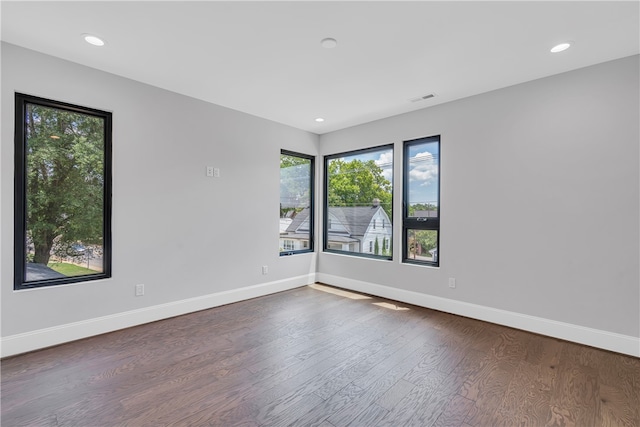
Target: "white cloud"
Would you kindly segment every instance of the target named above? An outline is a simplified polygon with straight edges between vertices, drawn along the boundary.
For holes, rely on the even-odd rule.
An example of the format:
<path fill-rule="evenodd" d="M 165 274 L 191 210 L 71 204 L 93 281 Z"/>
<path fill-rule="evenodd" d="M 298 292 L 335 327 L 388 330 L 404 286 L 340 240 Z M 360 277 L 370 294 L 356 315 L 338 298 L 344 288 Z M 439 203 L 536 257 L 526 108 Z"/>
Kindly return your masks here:
<path fill-rule="evenodd" d="M 438 176 L 438 166 L 432 154 L 428 152 L 421 153 L 418 153 L 410 159 L 411 169 L 409 173 L 411 182 L 416 181 L 421 182 L 420 186 L 429 186 Z"/>
<path fill-rule="evenodd" d="M 375 160 L 375 164 L 383 169 L 383 174 L 384 178 L 391 182 L 392 180 L 392 168 L 391 168 L 393 160 L 393 151 L 386 151 L 388 152 L 383 152 L 380 156 L 378 160 Z"/>

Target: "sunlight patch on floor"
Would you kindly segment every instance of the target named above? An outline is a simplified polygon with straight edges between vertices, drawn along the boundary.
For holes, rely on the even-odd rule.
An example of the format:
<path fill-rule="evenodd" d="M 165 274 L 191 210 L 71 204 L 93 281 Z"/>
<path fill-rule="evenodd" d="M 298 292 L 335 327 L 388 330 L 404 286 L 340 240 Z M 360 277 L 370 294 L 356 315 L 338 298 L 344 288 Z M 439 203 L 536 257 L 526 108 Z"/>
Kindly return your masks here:
<path fill-rule="evenodd" d="M 367 299 L 373 299 L 368 296 L 347 291 L 319 284 L 315 283 L 317 284 L 308 285 L 314 289 L 329 293 L 348 298 L 356 300 Z"/>
<path fill-rule="evenodd" d="M 325 292 L 344 297 L 356 300 L 369 300 L 373 299 L 373 297 L 348 291 L 341 289 L 323 285 L 317 283 L 308 286 L 314 289 Z M 372 302 L 373 305 L 384 308 L 390 309 L 396 311 L 407 311 L 411 309 L 407 307 L 399 306 L 396 304 L 388 302 Z"/>
<path fill-rule="evenodd" d="M 411 310 L 407 307 L 402 307 L 395 304 L 384 302 L 378 302 L 372 304 L 374 305 L 385 308 L 390 309 L 397 311 L 404 311 Z"/>

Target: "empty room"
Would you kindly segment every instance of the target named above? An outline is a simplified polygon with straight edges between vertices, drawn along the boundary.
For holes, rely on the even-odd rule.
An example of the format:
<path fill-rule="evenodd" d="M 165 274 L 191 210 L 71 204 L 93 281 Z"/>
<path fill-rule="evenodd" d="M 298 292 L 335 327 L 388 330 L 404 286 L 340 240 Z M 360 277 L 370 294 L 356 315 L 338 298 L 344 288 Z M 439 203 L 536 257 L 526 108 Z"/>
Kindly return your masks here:
<path fill-rule="evenodd" d="M 1 1 L 0 290 L 1 426 L 318 426 L 322 427 L 427 426 L 640 426 L 640 2 L 636 1 L 281 1 Z"/>

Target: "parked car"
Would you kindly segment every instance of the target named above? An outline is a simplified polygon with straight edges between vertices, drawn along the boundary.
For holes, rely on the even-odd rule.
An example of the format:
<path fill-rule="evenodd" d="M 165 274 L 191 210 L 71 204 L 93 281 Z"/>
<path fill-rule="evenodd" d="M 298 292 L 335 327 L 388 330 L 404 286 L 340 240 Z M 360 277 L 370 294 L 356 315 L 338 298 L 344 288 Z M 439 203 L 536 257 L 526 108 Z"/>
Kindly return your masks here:
<path fill-rule="evenodd" d="M 87 249 L 83 244 L 79 243 L 75 243 L 70 245 L 68 251 L 67 249 L 67 254 L 72 257 L 75 257 L 84 255 L 87 250 Z"/>

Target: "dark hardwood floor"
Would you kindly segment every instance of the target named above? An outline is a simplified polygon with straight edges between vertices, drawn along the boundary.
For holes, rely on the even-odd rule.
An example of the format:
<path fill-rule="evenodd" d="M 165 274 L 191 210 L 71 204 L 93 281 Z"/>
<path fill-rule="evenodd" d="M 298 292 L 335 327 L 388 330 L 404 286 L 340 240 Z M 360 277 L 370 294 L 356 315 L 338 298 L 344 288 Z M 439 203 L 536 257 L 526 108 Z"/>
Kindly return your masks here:
<path fill-rule="evenodd" d="M 314 285 L 124 330 L 2 360 L 1 419 L 2 427 L 25 426 L 311 426 L 332 427 L 355 426 L 640 426 L 640 359 L 634 358 L 427 309 Z"/>

